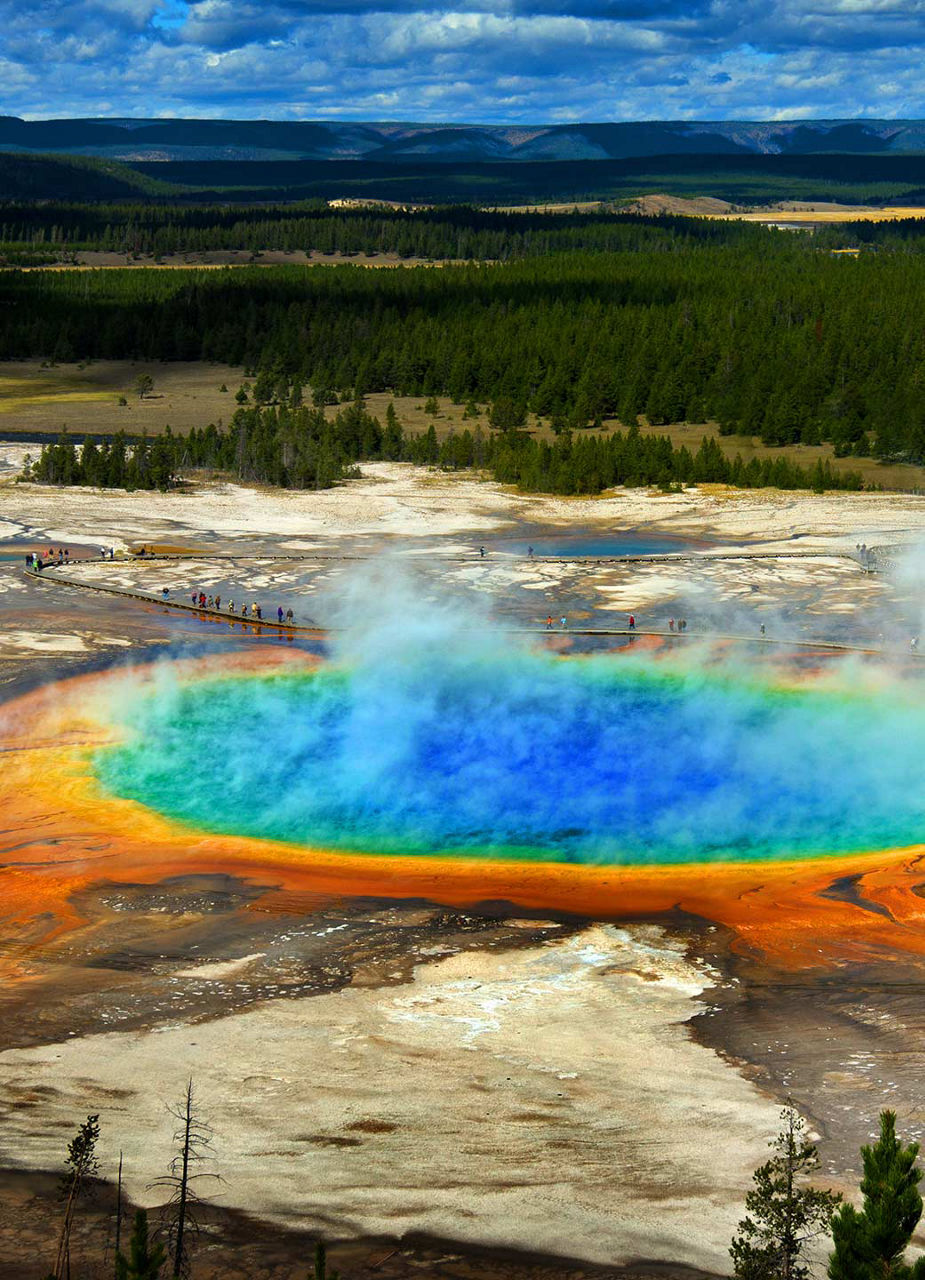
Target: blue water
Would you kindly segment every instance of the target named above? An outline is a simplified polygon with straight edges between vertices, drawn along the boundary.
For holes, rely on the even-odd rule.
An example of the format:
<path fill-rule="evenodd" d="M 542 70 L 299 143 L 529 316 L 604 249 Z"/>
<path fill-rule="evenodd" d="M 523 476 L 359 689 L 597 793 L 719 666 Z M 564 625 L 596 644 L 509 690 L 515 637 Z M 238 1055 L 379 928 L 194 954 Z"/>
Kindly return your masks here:
<path fill-rule="evenodd" d="M 564 661 L 541 655 L 420 662 L 392 651 L 377 666 L 284 676 L 212 680 L 127 700 L 121 712 L 127 740 L 95 757 L 103 786 L 199 828 L 319 846 L 396 854 L 442 854 L 590 863 L 707 862 L 718 859 L 789 858 L 913 843 L 925 838 L 925 707 L 907 692 L 867 696 L 779 687 L 701 674 L 669 675 L 642 663 L 613 657 Z"/>
<path fill-rule="evenodd" d="M 496 539 L 482 543 L 489 552 L 526 555 L 531 545 L 536 556 L 569 558 L 584 557 L 613 557 L 681 553 L 692 550 L 690 544 L 678 539 L 632 532 L 622 532 L 607 535 L 595 534 L 554 537 L 544 536 L 531 539 Z"/>

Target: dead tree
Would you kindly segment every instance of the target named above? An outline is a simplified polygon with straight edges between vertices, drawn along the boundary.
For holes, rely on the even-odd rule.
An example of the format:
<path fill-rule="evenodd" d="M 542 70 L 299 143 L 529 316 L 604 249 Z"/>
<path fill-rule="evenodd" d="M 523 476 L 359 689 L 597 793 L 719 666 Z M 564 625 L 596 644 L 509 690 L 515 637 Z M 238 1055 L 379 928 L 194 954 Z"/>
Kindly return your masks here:
<path fill-rule="evenodd" d="M 91 1114 L 79 1127 L 76 1134 L 69 1144 L 65 1161 L 66 1170 L 61 1179 L 60 1192 L 65 1208 L 54 1269 L 51 1274 L 54 1280 L 70 1280 L 70 1245 L 73 1223 L 79 1201 L 96 1179 L 99 1167 L 96 1152 L 96 1146 L 99 1136 L 99 1114 Z"/>
<path fill-rule="evenodd" d="M 167 1174 L 153 1182 L 151 1186 L 168 1190 L 169 1196 L 164 1208 L 161 1232 L 166 1239 L 172 1277 L 186 1279 L 191 1274 L 191 1243 L 200 1230 L 198 1209 L 209 1200 L 200 1190 L 200 1184 L 207 1179 L 221 1182 L 220 1175 L 201 1166 L 215 1159 L 212 1145 L 213 1129 L 200 1115 L 194 1099 L 193 1082 L 190 1078 L 183 1100 L 166 1108 L 178 1125 L 173 1135 L 173 1141 L 177 1146 L 177 1152 L 170 1162 Z"/>
<path fill-rule="evenodd" d="M 122 1221 L 123 1211 L 122 1179 L 123 1171 L 123 1153 L 120 1149 L 119 1157 L 115 1225 L 115 1272 L 116 1280 L 119 1280 L 119 1260 L 121 1248 Z"/>

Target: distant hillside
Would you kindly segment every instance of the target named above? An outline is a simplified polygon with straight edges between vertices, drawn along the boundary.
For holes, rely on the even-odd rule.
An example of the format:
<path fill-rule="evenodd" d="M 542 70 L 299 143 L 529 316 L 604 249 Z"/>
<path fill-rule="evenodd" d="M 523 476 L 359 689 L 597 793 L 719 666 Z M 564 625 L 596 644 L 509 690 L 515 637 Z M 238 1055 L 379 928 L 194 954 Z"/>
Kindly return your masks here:
<path fill-rule="evenodd" d="M 26 121 L 6 115 L 0 118 L 0 150 L 88 155 L 130 162 L 350 160 L 380 164 L 623 160 L 658 155 L 711 155 L 904 154 L 925 152 L 925 120 L 810 120 L 787 122 L 647 122 L 520 126 L 356 122 L 97 119 Z"/>
<path fill-rule="evenodd" d="M 95 201 L 172 195 L 179 189 L 156 177 L 150 177 L 124 164 L 92 157 L 68 156 L 27 155 L 0 151 L 0 200 L 27 200 L 50 199 Z"/>
<path fill-rule="evenodd" d="M 138 163 L 135 167 L 151 179 L 159 177 L 186 191 L 196 190 L 199 198 L 246 201 L 349 197 L 424 204 L 443 203 L 515 204 L 547 201 L 626 200 L 648 193 L 715 197 L 739 205 L 764 204 L 786 199 L 837 201 L 841 203 L 920 203 L 925 187 L 925 155 L 890 153 L 878 155 L 758 155 L 740 153 L 672 155 L 619 160 L 533 161 L 515 165 L 462 159 L 438 164 L 429 158 L 401 162 L 343 161 L 234 162 L 220 161 Z"/>
<path fill-rule="evenodd" d="M 925 155 L 894 152 L 875 154 L 820 153 L 754 154 L 747 152 L 650 156 L 613 160 L 535 160 L 517 164 L 460 158 L 438 163 L 428 156 L 392 161 L 322 160 L 175 160 L 119 162 L 93 157 L 0 151 L 0 202 L 43 200 L 90 202 L 125 201 L 280 203 L 307 200 L 351 199 L 421 205 L 446 204 L 517 205 L 550 202 L 631 201 L 650 194 L 677 197 L 711 197 L 739 206 L 765 205 L 784 200 L 831 201 L 846 204 L 919 204 L 925 201 Z"/>

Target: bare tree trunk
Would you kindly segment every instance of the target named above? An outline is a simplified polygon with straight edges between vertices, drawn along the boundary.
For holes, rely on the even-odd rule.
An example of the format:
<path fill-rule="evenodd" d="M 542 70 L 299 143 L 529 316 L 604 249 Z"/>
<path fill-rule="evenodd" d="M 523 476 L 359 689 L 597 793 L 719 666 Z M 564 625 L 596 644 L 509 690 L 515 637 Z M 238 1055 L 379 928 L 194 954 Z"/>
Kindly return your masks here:
<path fill-rule="evenodd" d="M 792 1273 L 792 1222 L 794 1175 L 794 1112 L 791 1105 L 788 1118 L 787 1176 L 786 1185 L 787 1204 L 785 1236 L 784 1280 L 790 1280 Z"/>
<path fill-rule="evenodd" d="M 199 1181 L 207 1177 L 222 1181 L 217 1173 L 203 1171 L 202 1164 L 213 1159 L 211 1147 L 212 1128 L 199 1114 L 191 1078 L 180 1102 L 166 1108 L 177 1124 L 173 1137 L 176 1154 L 170 1161 L 167 1173 L 150 1184 L 151 1188 L 166 1188 L 169 1197 L 162 1211 L 162 1231 L 168 1243 L 171 1261 L 169 1270 L 172 1280 L 188 1277 L 190 1273 L 191 1247 L 199 1231 L 198 1208 L 205 1203 L 198 1190 Z"/>
<path fill-rule="evenodd" d="M 69 1243 L 76 1192 L 76 1183 L 71 1186 L 65 1208 L 65 1212 L 53 1274 L 57 1280 L 62 1280 L 66 1267 L 69 1273 Z"/>
<path fill-rule="evenodd" d="M 119 1260 L 121 1245 L 122 1207 L 122 1188 L 123 1154 L 120 1149 L 118 1171 L 115 1234 L 115 1273 L 118 1278 Z"/>
<path fill-rule="evenodd" d="M 187 1090 L 184 1123 L 184 1131 L 182 1151 L 182 1164 L 180 1177 L 178 1210 L 173 1275 L 180 1278 L 184 1259 L 184 1241 L 189 1169 L 190 1143 L 190 1133 L 192 1118 L 192 1079 L 190 1079 Z"/>

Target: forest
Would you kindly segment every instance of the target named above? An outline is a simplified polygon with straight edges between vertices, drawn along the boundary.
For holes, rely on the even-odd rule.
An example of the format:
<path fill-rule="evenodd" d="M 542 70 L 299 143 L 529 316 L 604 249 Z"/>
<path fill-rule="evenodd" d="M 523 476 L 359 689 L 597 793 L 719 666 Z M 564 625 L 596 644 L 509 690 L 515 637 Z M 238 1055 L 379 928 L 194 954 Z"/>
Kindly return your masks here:
<path fill-rule="evenodd" d="M 650 245 L 760 242 L 762 229 L 743 223 L 724 224 L 706 219 L 664 216 L 655 219 L 611 211 L 555 215 L 480 209 L 462 205 L 413 210 L 385 206 L 335 210 L 318 200 L 291 204 L 260 206 L 41 203 L 9 203 L 0 207 L 0 260 L 14 266 L 65 260 L 79 251 L 94 250 L 137 256 L 195 253 L 226 249 L 245 250 L 317 251 L 330 254 L 387 253 L 433 260 L 496 261 L 568 251 L 635 252 Z"/>
<path fill-rule="evenodd" d="M 820 459 L 812 468 L 803 468 L 782 457 L 744 462 L 738 455 L 730 462 L 713 438 L 705 439 L 696 453 L 674 446 L 668 437 L 644 434 L 634 425 L 627 431 L 585 436 L 565 430 L 548 444 L 511 425 L 491 433 L 465 430 L 438 442 L 434 426 L 419 434 L 405 434 L 390 403 L 384 428 L 359 400 L 327 420 L 323 408 L 288 404 L 237 409 L 227 430 L 213 424 L 184 437 L 171 434 L 128 441 L 123 433 L 103 443 L 87 437 L 80 448 L 65 432 L 56 443 L 46 445 L 23 477 L 40 483 L 138 489 L 171 489 L 190 468 L 218 471 L 246 481 L 300 489 L 323 489 L 359 475 L 356 464 L 361 461 L 403 461 L 455 471 L 474 467 L 525 491 L 593 495 L 615 486 L 657 485 L 666 490 L 688 483 L 720 482 L 750 488 L 771 486 L 783 489 L 861 489 L 857 473 L 836 471 Z M 511 406 L 500 401 L 494 411 L 511 416 Z"/>
<path fill-rule="evenodd" d="M 578 251 L 625 253 L 711 244 L 766 251 L 775 233 L 750 223 L 671 215 L 645 216 L 605 206 L 595 211 L 551 214 L 450 205 L 419 209 L 378 206 L 332 209 L 323 199 L 283 204 L 162 204 L 138 201 L 104 202 L 10 202 L 0 205 L 0 262 L 13 266 L 65 262 L 83 250 L 156 258 L 221 250 L 278 251 L 313 251 L 331 255 L 394 254 L 402 258 L 493 262 Z M 921 252 L 925 245 L 925 219 L 906 218 L 888 222 L 858 221 L 820 226 L 808 243 L 812 249 L 860 246 L 888 251 Z"/>
<path fill-rule="evenodd" d="M 113 358 L 228 362 L 255 375 L 265 403 L 276 386 L 308 388 L 318 404 L 379 391 L 416 396 L 448 395 L 456 402 L 511 403 L 519 419 L 529 410 L 558 431 L 578 431 L 615 417 L 628 426 L 645 414 L 651 424 L 716 421 L 721 432 L 757 436 L 767 445 L 831 442 L 837 454 L 916 462 L 925 458 L 925 256 L 901 246 L 922 243 L 912 228 L 881 232 L 896 239 L 849 259 L 830 254 L 815 237 L 703 220 L 658 218 L 617 221 L 606 233 L 623 242 L 620 249 L 551 252 L 499 262 L 375 271 L 354 266 L 238 268 L 229 270 L 0 272 L 0 359 L 35 357 L 55 361 Z M 550 235 L 598 234 L 578 221 Z"/>

